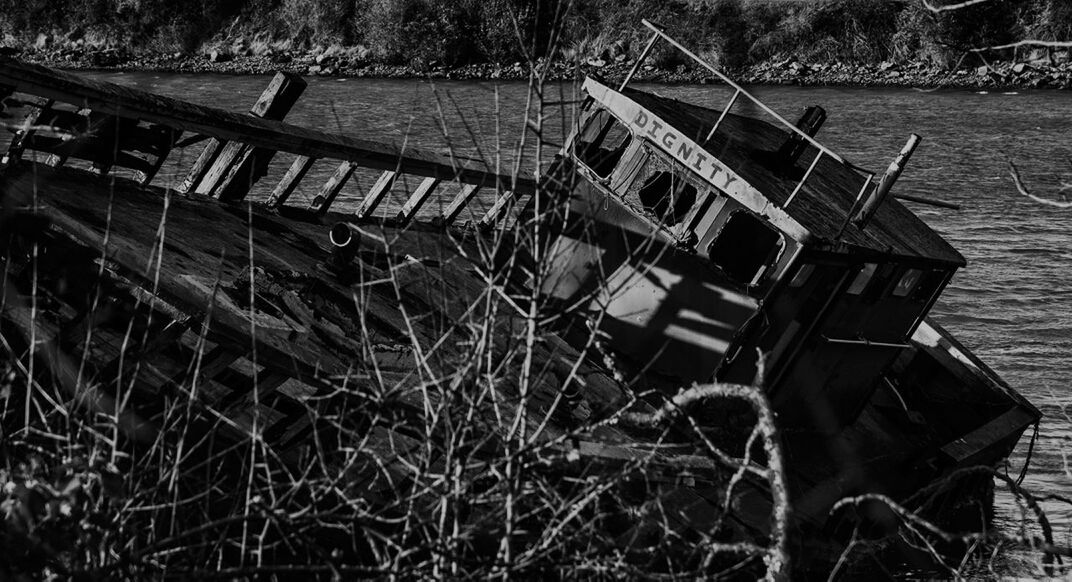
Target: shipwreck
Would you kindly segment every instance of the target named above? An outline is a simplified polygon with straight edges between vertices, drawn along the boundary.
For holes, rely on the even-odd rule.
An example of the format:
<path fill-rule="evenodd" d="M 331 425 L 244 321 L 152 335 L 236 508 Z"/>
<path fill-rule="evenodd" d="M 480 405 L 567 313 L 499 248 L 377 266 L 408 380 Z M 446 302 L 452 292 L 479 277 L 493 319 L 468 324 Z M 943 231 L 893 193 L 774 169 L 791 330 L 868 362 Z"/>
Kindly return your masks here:
<path fill-rule="evenodd" d="M 898 200 L 894 184 L 919 138 L 913 137 L 883 176 L 860 169 L 816 139 L 827 113 L 813 106 L 792 124 L 651 24 L 655 43 L 671 43 L 721 79 L 732 95 L 720 110 L 681 102 L 630 87 L 589 77 L 575 130 L 541 179 L 498 173 L 481 162 L 288 125 L 282 119 L 305 87 L 300 78 L 279 73 L 249 114 L 227 112 L 4 58 L 0 63 L 0 94 L 22 114 L 0 167 L 5 275 L 2 335 L 17 357 L 38 362 L 69 399 L 111 414 L 132 442 L 153 431 L 160 398 L 180 398 L 200 413 L 200 430 L 225 440 L 262 439 L 284 463 L 302 466 L 310 443 L 335 429 L 316 420 L 345 383 L 354 398 L 382 399 L 352 409 L 366 436 L 347 477 L 371 506 L 388 505 L 416 468 L 406 455 L 433 454 L 422 471 L 460 479 L 505 450 L 517 450 L 503 476 L 475 479 L 466 511 L 451 518 L 487 528 L 458 546 L 474 563 L 501 554 L 499 536 L 535 546 L 570 529 L 551 519 L 501 531 L 484 519 L 505 507 L 492 482 L 522 466 L 563 490 L 611 477 L 563 520 L 598 513 L 578 529 L 600 534 L 586 542 L 626 563 L 660 572 L 710 572 L 726 566 L 746 577 L 765 569 L 828 570 L 857 532 L 877 537 L 896 530 L 897 514 L 878 500 L 889 499 L 948 527 L 982 527 L 994 486 L 990 469 L 1002 462 L 1041 413 L 927 315 L 965 258 Z M 405 419 L 452 413 L 445 401 L 490 379 L 485 398 L 467 407 L 465 430 L 478 437 L 459 466 L 439 451 L 441 431 L 414 431 Z M 201 148 L 178 191 L 155 186 L 153 180 L 174 149 Z M 334 207 L 354 171 L 375 171 L 379 177 L 353 210 Z M 294 205 L 292 197 L 315 162 L 337 166 L 309 203 Z M 249 193 L 276 154 L 294 160 L 266 198 L 250 201 Z M 742 402 L 729 390 L 688 402 L 706 386 L 753 387 Z M 387 209 L 388 194 L 405 189 L 404 204 Z M 745 100 L 763 119 L 732 111 Z M 773 423 L 778 431 L 755 433 L 756 424 Z M 383 552 L 368 550 L 370 573 Z"/>

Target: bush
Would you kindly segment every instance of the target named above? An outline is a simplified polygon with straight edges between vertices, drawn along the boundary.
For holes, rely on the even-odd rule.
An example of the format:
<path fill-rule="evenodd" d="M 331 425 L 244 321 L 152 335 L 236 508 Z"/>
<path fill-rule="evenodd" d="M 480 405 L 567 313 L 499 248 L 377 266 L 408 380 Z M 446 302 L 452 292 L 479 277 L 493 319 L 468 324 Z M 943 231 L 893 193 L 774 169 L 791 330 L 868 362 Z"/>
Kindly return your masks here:
<path fill-rule="evenodd" d="M 455 65 L 471 61 L 477 55 L 476 38 L 477 5 L 467 0 L 447 0 L 439 3 L 428 0 L 367 0 L 363 4 L 363 10 L 357 14 L 356 25 L 359 37 L 370 46 L 375 57 L 385 62 L 397 64 L 406 63 L 419 67 L 424 67 L 436 63 Z"/>
<path fill-rule="evenodd" d="M 752 24 L 749 55 L 754 61 L 793 56 L 812 61 L 873 62 L 885 60 L 890 56 L 891 40 L 895 32 L 895 22 L 902 5 L 889 2 L 873 2 L 866 0 L 839 0 L 810 4 L 752 3 L 746 11 L 746 20 Z"/>

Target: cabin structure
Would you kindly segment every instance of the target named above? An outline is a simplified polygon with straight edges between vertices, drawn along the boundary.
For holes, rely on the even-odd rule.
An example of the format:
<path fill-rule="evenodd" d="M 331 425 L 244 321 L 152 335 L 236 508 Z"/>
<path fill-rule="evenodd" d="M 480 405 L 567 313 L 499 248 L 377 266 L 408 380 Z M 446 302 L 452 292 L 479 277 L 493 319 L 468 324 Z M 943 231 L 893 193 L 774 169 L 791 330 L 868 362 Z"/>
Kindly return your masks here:
<path fill-rule="evenodd" d="M 956 270 L 966 264 L 962 256 L 888 192 L 918 138 L 914 137 L 881 181 L 814 140 L 826 112 L 814 106 L 793 126 L 727 79 L 735 93 L 723 110 L 711 109 L 631 89 L 626 82 L 616 89 L 589 77 L 578 127 L 568 142 L 558 175 L 575 174 L 568 182 L 571 206 L 554 249 L 556 267 L 542 285 L 548 295 L 569 305 L 584 304 L 595 327 L 604 332 L 611 346 L 630 357 L 639 369 L 688 381 L 722 380 L 748 383 L 756 376 L 759 354 L 763 354 L 764 383 L 783 421 L 793 424 L 843 426 L 854 419 L 879 385 L 884 371 L 903 350 Z M 775 123 L 730 112 L 742 96 L 774 116 Z"/>

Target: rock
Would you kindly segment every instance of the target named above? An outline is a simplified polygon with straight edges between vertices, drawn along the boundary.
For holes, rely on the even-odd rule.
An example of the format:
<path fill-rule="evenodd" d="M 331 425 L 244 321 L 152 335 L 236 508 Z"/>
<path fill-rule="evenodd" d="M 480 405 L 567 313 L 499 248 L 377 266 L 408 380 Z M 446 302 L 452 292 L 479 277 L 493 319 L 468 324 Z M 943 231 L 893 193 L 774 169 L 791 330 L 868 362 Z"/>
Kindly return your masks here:
<path fill-rule="evenodd" d="M 36 38 L 34 44 L 34 48 L 38 50 L 43 50 L 47 48 L 51 42 L 51 37 L 44 33 L 39 33 Z"/>
<path fill-rule="evenodd" d="M 990 70 L 988 66 L 984 65 L 978 67 L 975 71 L 976 75 L 981 77 L 983 76 L 987 76 Z"/>
<path fill-rule="evenodd" d="M 324 68 L 320 65 L 313 65 L 307 68 L 307 74 L 312 75 L 316 75 L 320 73 Z"/>
<path fill-rule="evenodd" d="M 1011 70 L 1013 74 L 1019 75 L 1025 72 L 1028 68 L 1025 63 L 1016 63 Z"/>
<path fill-rule="evenodd" d="M 606 65 L 606 61 L 601 58 L 590 58 L 586 61 L 588 65 L 598 68 L 604 67 Z"/>
<path fill-rule="evenodd" d="M 217 63 L 227 62 L 233 59 L 232 55 L 226 52 L 217 49 L 213 49 L 208 55 L 208 59 L 210 62 Z"/>

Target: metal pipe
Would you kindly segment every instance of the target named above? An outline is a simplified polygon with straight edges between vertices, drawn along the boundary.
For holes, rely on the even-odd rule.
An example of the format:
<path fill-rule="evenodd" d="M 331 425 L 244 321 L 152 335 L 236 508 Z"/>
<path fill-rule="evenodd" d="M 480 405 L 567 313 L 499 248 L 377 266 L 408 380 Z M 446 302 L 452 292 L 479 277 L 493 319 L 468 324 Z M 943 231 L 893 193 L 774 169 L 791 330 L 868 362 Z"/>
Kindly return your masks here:
<path fill-rule="evenodd" d="M 718 118 L 705 139 L 705 143 L 711 140 L 717 129 L 732 107 L 735 103 L 741 92 L 739 88 L 731 98 Z"/>
<path fill-rule="evenodd" d="M 783 209 L 789 205 L 802 188 L 804 184 L 813 171 L 824 152 L 819 150 L 805 174 L 794 190 L 786 201 L 782 206 Z"/>
<path fill-rule="evenodd" d="M 849 345 L 859 345 L 872 347 L 908 348 L 912 347 L 910 344 L 900 343 L 878 342 L 865 339 L 860 339 L 856 340 L 850 339 L 841 339 L 822 336 L 824 340 L 830 343 Z"/>
<path fill-rule="evenodd" d="M 329 262 L 337 268 L 347 268 L 355 258 L 360 247 L 361 233 L 355 226 L 345 222 L 334 224 L 329 232 L 329 240 L 333 248 Z"/>
<path fill-rule="evenodd" d="M 619 87 L 618 91 L 622 92 L 626 87 L 638 70 L 642 62 L 645 60 L 652 50 L 659 37 L 658 31 L 651 38 L 642 52 Z"/>
<path fill-rule="evenodd" d="M 901 194 L 895 194 L 893 197 L 900 200 L 904 200 L 938 207 L 956 210 L 960 210 L 961 206 L 958 204 L 937 200 L 928 199 L 911 195 Z"/>
<path fill-rule="evenodd" d="M 897 156 L 891 163 L 877 186 L 853 219 L 853 223 L 859 228 L 864 228 L 880 206 L 902 172 L 909 159 L 921 140 L 920 136 L 916 134 L 911 134 L 905 145 Z"/>
<path fill-rule="evenodd" d="M 742 93 L 751 101 L 792 131 L 798 134 L 814 146 L 841 163 L 848 164 L 844 159 L 789 122 L 776 112 L 745 90 L 739 85 L 720 71 L 706 62 L 697 55 L 668 35 L 648 20 L 641 20 L 646 26 L 693 60 L 717 76 L 724 82 Z"/>

